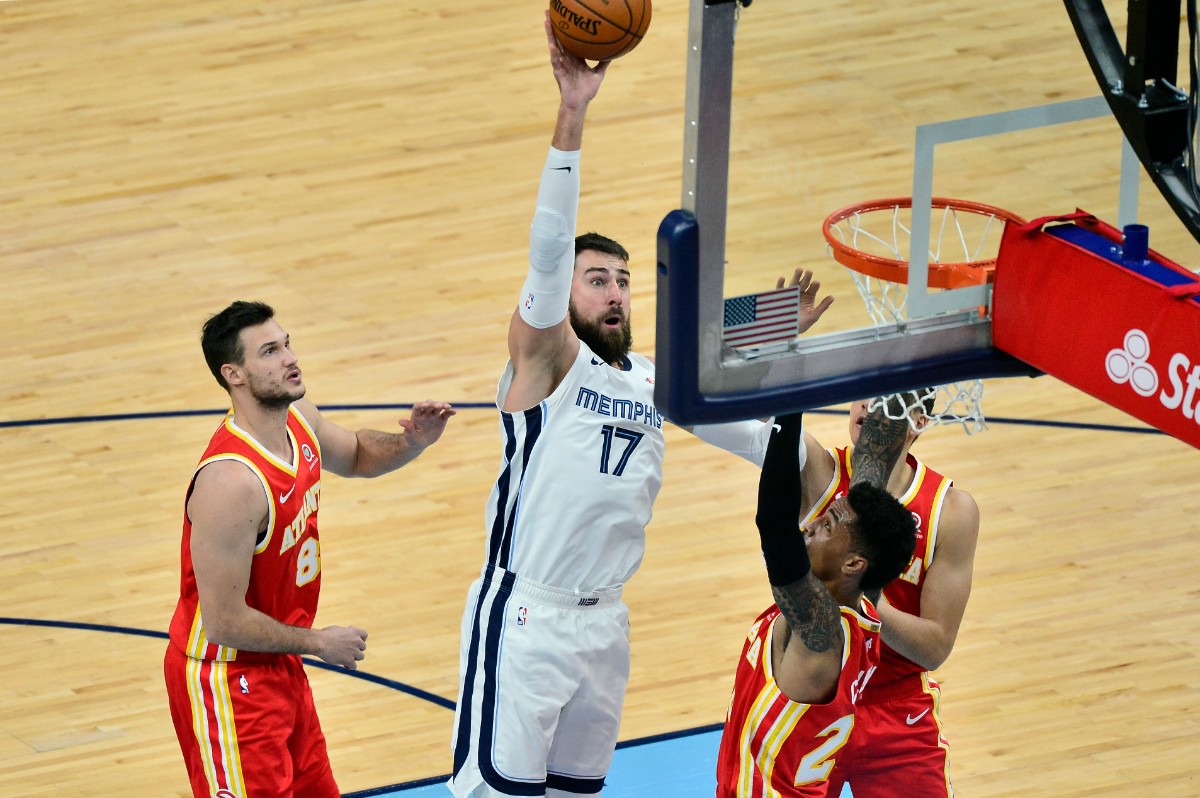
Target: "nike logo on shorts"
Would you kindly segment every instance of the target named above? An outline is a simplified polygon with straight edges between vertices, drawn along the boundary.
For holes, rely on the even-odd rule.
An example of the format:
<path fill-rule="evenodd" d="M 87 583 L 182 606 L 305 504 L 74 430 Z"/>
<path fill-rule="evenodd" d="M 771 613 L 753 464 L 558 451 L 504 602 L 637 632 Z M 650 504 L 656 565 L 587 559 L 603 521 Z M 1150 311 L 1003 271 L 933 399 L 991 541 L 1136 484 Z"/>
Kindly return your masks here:
<path fill-rule="evenodd" d="M 552 167 L 549 169 L 556 171 L 562 171 L 564 170 L 570 173 L 572 168 L 571 166 L 565 166 L 563 167 Z"/>
<path fill-rule="evenodd" d="M 906 716 L 906 724 L 911 726 L 916 723 L 929 712 L 929 709 L 927 708 L 915 717 L 910 715 Z"/>

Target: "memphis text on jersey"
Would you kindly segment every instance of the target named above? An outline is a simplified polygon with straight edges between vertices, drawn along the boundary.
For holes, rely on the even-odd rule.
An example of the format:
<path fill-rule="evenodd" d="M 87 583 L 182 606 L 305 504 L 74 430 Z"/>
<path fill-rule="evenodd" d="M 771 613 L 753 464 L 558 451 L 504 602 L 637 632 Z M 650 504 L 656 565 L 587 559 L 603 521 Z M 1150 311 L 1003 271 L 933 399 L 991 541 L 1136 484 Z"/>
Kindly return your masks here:
<path fill-rule="evenodd" d="M 663 417 L 652 404 L 627 399 L 615 398 L 581 386 L 574 404 L 581 408 L 604 416 L 644 424 L 660 430 L 663 425 Z"/>

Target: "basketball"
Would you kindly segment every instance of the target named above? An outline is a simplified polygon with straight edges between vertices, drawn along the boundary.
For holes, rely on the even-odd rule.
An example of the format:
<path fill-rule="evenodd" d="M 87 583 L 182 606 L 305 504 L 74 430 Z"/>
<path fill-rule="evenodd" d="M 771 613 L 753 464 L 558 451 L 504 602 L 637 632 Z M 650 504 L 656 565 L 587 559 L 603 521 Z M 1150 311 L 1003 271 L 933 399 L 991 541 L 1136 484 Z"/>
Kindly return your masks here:
<path fill-rule="evenodd" d="M 567 51 L 583 59 L 594 61 L 607 61 L 628 54 L 642 41 L 651 19 L 651 0 L 550 0 L 549 7 L 553 31 L 556 38 Z"/>

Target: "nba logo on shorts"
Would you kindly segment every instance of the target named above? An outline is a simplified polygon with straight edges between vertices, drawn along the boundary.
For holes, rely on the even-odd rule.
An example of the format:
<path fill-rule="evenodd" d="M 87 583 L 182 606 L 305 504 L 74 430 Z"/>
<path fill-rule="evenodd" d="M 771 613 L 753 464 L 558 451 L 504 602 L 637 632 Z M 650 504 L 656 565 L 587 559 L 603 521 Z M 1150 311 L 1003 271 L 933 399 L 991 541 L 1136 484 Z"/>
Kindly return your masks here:
<path fill-rule="evenodd" d="M 516 621 L 518 626 L 523 626 L 526 624 L 527 612 L 527 608 L 523 606 L 520 606 L 517 611 Z"/>
<path fill-rule="evenodd" d="M 243 694 L 249 694 L 250 691 L 247 678 L 244 674 L 239 677 L 239 685 L 240 689 Z"/>
<path fill-rule="evenodd" d="M 524 305 L 526 309 L 531 309 L 534 302 L 534 296 L 531 292 L 530 294 L 528 294 L 526 299 Z"/>

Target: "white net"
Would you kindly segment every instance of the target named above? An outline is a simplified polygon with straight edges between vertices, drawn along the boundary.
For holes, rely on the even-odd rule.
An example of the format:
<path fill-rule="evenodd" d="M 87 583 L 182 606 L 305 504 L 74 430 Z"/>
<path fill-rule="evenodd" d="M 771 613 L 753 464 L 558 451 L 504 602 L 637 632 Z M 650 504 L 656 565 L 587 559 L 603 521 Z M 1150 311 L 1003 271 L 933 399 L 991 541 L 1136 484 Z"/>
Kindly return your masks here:
<path fill-rule="evenodd" d="M 862 299 L 874 325 L 879 326 L 890 324 L 907 317 L 907 285 L 880 279 L 867 275 L 852 271 L 852 277 L 859 294 Z"/>
<path fill-rule="evenodd" d="M 902 199 L 864 204 L 861 210 L 831 216 L 825 229 L 832 255 L 842 261 L 845 252 L 875 260 L 875 269 L 894 279 L 886 279 L 854 268 L 850 269 L 858 292 L 875 327 L 907 320 L 907 260 L 911 237 L 911 203 Z M 987 281 L 987 268 L 993 266 L 1006 217 L 985 206 L 936 200 L 930 220 L 929 253 L 932 286 L 938 280 L 934 273 L 942 263 L 960 271 L 941 277 L 952 285 L 964 274 L 972 275 L 965 280 Z M 892 418 L 907 417 L 914 430 L 923 414 L 928 425 L 959 423 L 968 435 L 987 429 L 982 407 L 983 381 L 969 380 L 893 395 L 904 408 L 900 416 L 891 403 L 884 403 L 885 411 Z M 981 267 L 977 275 L 972 274 L 972 267 Z M 870 404 L 872 408 L 880 404 L 879 398 Z M 841 252 L 833 251 L 837 242 Z"/>
<path fill-rule="evenodd" d="M 868 410 L 872 411 L 881 406 L 888 417 L 894 419 L 906 419 L 915 432 L 919 429 L 920 420 L 923 415 L 927 419 L 925 427 L 958 423 L 968 435 L 988 429 L 982 408 L 982 398 L 984 387 L 982 380 L 969 380 L 936 386 L 916 391 L 909 391 L 873 399 L 868 404 Z"/>

